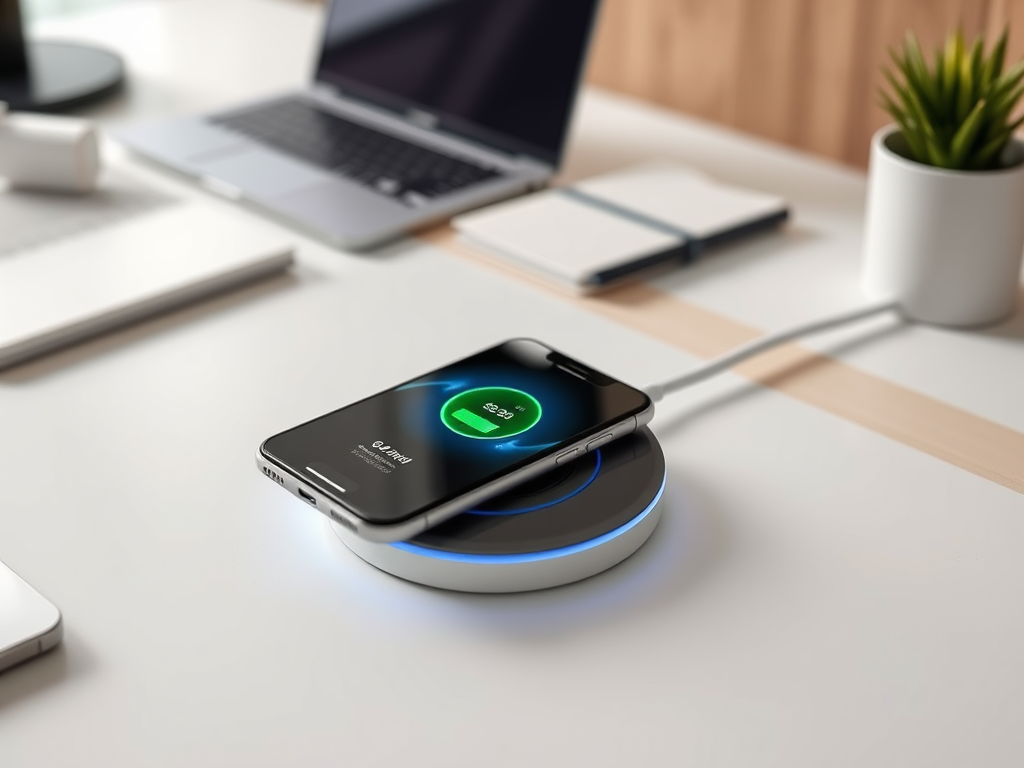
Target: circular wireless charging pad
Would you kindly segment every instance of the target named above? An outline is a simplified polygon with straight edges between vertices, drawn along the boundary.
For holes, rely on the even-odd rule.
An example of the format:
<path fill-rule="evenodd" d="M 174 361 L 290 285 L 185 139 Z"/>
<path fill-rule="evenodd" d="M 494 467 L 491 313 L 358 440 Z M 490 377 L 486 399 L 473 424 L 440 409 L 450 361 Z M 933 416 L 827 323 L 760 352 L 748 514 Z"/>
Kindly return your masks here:
<path fill-rule="evenodd" d="M 552 471 L 472 511 L 463 513 L 406 542 L 383 544 L 367 542 L 336 523 L 330 523 L 345 545 L 362 559 L 384 571 L 407 580 L 439 588 L 471 592 L 514 592 L 541 589 L 577 581 L 604 571 L 629 557 L 646 541 L 659 521 L 666 474 L 663 452 L 653 435 L 646 428 Z"/>

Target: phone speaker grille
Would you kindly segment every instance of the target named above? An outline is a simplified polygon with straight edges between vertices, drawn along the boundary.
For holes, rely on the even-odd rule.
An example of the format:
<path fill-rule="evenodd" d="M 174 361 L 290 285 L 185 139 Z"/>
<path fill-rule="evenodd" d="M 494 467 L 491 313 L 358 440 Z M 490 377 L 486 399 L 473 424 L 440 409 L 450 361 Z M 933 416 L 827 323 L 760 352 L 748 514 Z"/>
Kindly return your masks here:
<path fill-rule="evenodd" d="M 284 487 L 285 483 L 284 478 L 278 474 L 278 473 L 266 466 L 263 466 L 262 469 L 263 473 Z"/>

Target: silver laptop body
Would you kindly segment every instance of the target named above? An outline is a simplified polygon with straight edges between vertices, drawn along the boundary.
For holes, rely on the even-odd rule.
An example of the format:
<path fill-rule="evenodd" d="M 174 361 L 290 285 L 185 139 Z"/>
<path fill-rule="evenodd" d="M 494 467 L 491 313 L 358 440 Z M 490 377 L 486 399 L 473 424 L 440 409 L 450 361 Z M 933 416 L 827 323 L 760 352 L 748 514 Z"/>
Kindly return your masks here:
<path fill-rule="evenodd" d="M 334 0 L 329 9 L 314 83 L 307 89 L 210 115 L 162 121 L 121 130 L 116 137 L 140 155 L 195 178 L 211 191 L 261 209 L 341 247 L 364 249 L 453 214 L 542 187 L 558 168 L 598 0 Z M 333 142 L 335 117 L 362 137 L 364 128 L 426 150 L 382 173 L 360 166 L 356 175 L 331 166 L 332 158 L 343 158 L 348 141 L 315 157 L 321 139 Z M 435 164 L 429 183 L 407 177 L 422 154 Z M 268 115 L 285 126 L 268 141 L 258 120 Z M 438 156 L 452 160 L 451 184 L 437 178 L 449 168 Z M 446 34 L 444 47 L 427 45 L 438 33 Z M 289 137 L 290 123 L 282 115 L 307 132 Z M 537 90 L 537 106 L 531 105 L 530 87 Z"/>

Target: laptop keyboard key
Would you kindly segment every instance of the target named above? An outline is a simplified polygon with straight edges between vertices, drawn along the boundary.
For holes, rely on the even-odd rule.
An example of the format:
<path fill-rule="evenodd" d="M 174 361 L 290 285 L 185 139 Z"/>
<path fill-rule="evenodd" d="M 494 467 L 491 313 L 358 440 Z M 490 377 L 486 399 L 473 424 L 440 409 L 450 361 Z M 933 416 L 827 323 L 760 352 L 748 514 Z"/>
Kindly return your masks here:
<path fill-rule="evenodd" d="M 292 99 L 210 118 L 213 123 L 315 165 L 413 207 L 421 207 L 432 198 L 498 177 L 501 172 L 463 159 L 449 156 L 384 133 L 317 108 L 299 99 Z"/>

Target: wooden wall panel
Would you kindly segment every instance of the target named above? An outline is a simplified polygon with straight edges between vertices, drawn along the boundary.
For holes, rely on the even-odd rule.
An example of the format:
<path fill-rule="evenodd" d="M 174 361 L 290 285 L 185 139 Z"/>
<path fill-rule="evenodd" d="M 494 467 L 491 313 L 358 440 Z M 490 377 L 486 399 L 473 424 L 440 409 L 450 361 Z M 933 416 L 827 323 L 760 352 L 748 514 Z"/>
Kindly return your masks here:
<path fill-rule="evenodd" d="M 1011 25 L 1011 53 L 1015 59 L 1024 56 L 1024 0 L 605 0 L 588 73 L 589 82 L 709 119 L 857 166 L 866 166 L 870 135 L 888 119 L 876 104 L 881 65 L 887 60 L 889 47 L 900 45 L 907 29 L 913 29 L 927 50 L 936 45 L 959 23 L 970 37 L 983 30 L 993 39 L 1008 21 Z"/>
<path fill-rule="evenodd" d="M 744 2 L 739 17 L 739 36 L 738 61 L 733 71 L 735 79 L 731 88 L 733 121 L 736 126 L 778 141 L 791 141 L 796 134 L 804 112 L 804 77 L 807 71 L 807 28 L 808 14 L 805 0 L 773 0 L 773 2 Z M 776 56 L 775 51 L 786 51 L 788 55 Z M 757 78 L 747 76 L 747 72 L 757 72 Z"/>
<path fill-rule="evenodd" d="M 797 78 L 801 101 L 793 133 L 787 139 L 791 144 L 831 158 L 843 158 L 850 145 L 856 114 L 849 97 L 859 77 L 857 51 L 857 43 L 864 14 L 860 12 L 861 0 L 833 0 L 829 3 L 817 2 L 806 3 L 807 19 L 804 27 L 805 41 Z"/>

